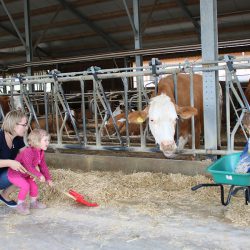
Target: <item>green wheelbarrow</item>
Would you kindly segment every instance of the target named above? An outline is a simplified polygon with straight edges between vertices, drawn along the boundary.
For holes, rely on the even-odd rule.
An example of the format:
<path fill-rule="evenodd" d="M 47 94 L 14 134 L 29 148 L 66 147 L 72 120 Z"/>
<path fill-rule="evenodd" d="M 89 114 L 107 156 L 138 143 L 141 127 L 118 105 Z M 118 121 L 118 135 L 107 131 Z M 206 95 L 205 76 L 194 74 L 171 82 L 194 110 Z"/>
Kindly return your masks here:
<path fill-rule="evenodd" d="M 192 192 L 202 187 L 209 187 L 216 186 L 220 187 L 221 193 L 221 201 L 222 205 L 227 206 L 230 202 L 232 196 L 235 191 L 240 188 L 244 190 L 245 194 L 245 202 L 246 206 L 250 200 L 250 173 L 242 174 L 233 172 L 240 158 L 241 152 L 235 153 L 224 156 L 216 161 L 214 163 L 207 167 L 207 171 L 213 176 L 214 183 L 199 184 L 191 188 Z M 224 185 L 230 185 L 230 186 L 226 201 L 225 202 L 224 196 L 225 198 Z"/>

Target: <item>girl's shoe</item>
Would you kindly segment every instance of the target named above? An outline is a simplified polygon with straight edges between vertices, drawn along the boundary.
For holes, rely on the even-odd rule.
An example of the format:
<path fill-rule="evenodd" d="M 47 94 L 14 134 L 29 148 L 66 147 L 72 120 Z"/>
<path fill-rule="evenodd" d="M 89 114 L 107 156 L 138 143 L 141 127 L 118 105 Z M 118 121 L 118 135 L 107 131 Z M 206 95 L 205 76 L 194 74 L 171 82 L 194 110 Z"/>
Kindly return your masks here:
<path fill-rule="evenodd" d="M 35 202 L 31 202 L 30 204 L 30 208 L 33 209 L 45 209 L 47 206 L 43 203 L 40 202 L 36 200 Z"/>
<path fill-rule="evenodd" d="M 30 214 L 30 211 L 25 202 L 18 204 L 16 207 L 17 214 L 18 213 L 22 215 L 26 215 Z"/>

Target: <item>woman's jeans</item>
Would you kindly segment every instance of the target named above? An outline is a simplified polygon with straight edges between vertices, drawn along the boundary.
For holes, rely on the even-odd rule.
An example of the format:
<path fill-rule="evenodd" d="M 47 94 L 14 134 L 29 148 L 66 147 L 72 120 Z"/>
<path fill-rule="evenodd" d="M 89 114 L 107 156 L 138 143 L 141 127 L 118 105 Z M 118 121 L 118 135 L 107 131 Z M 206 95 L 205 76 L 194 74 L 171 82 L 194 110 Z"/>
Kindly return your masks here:
<path fill-rule="evenodd" d="M 7 173 L 8 168 L 1 168 L 0 171 L 0 189 L 5 189 L 12 185 L 14 185 L 8 180 Z"/>

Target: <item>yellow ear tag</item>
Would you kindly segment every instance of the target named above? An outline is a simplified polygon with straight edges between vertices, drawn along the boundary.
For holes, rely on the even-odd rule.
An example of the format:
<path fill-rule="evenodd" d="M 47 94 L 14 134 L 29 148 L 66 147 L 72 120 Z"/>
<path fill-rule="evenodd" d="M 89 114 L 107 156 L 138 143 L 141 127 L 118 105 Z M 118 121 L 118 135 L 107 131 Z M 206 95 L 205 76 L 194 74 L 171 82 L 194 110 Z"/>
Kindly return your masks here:
<path fill-rule="evenodd" d="M 143 123 L 145 121 L 140 117 L 137 118 L 137 123 Z"/>

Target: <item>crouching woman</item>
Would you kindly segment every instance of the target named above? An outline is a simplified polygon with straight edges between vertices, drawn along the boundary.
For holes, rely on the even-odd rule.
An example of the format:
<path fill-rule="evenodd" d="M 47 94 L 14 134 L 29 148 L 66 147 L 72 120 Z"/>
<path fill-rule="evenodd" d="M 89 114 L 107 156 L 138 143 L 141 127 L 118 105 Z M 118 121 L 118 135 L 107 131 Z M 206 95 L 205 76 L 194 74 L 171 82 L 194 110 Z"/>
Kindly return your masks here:
<path fill-rule="evenodd" d="M 24 136 L 27 130 L 27 117 L 22 111 L 18 110 L 13 110 L 6 114 L 5 118 L 4 118 L 2 126 L 0 130 L 0 190 L 2 190 L 0 194 L 0 202 L 4 203 L 10 207 L 16 207 L 17 203 L 10 198 L 10 194 L 15 191 L 16 191 L 16 187 L 11 184 L 8 179 L 7 174 L 8 167 L 16 171 L 19 171 L 25 174 L 26 170 L 19 161 L 14 160 L 18 153 L 21 148 L 26 147 L 23 140 L 23 136 Z"/>

